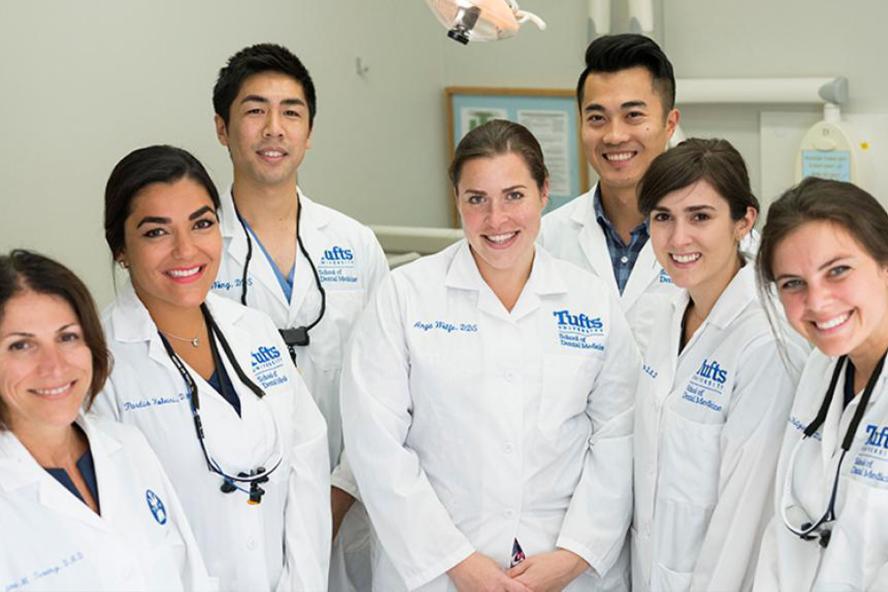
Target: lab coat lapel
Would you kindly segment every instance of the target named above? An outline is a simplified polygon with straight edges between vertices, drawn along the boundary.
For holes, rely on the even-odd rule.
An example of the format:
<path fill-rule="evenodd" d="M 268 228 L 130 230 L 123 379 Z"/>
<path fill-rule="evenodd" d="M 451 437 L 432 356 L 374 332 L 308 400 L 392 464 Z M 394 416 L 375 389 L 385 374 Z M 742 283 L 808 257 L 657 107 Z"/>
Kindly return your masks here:
<path fill-rule="evenodd" d="M 618 288 L 614 274 L 613 268 L 604 233 L 597 221 L 594 209 L 593 198 L 596 188 L 588 193 L 588 198 L 584 200 L 584 205 L 576 210 L 572 216 L 572 220 L 582 226 L 578 238 L 582 250 L 586 258 L 597 275 L 610 286 L 614 294 L 619 294 Z"/>
<path fill-rule="evenodd" d="M 221 196 L 220 219 L 220 227 L 225 245 L 226 255 L 230 257 L 236 268 L 242 272 L 243 267 L 246 263 L 247 245 L 244 229 L 239 220 L 235 211 L 233 199 L 230 188 L 227 194 Z M 241 275 L 232 274 L 239 278 Z"/>
<path fill-rule="evenodd" d="M 114 340 L 123 343 L 143 342 L 147 344 L 148 354 L 151 359 L 175 371 L 160 338 L 157 328 L 145 307 L 136 294 L 131 284 L 127 282 L 120 291 L 117 299 L 113 306 L 111 317 L 112 335 Z"/>
<path fill-rule="evenodd" d="M 680 380 L 684 380 L 684 375 L 688 374 L 688 369 L 681 366 L 682 359 L 678 350 L 681 337 L 683 315 L 689 301 L 689 296 L 685 290 L 681 290 L 672 297 L 670 318 L 667 339 L 654 339 L 648 348 L 657 348 L 661 354 L 654 353 L 651 359 L 661 359 L 666 363 L 656 369 L 658 373 L 658 384 L 657 395 L 658 399 L 665 400 L 672 390 L 672 386 Z M 688 352 L 687 348 L 682 353 Z"/>
<path fill-rule="evenodd" d="M 320 229 L 327 224 L 327 220 L 320 209 L 300 191 L 297 190 L 302 212 L 300 216 L 300 233 L 304 247 L 311 258 L 316 270 L 320 273 L 319 269 L 325 248 L 324 239 Z M 320 302 L 320 296 L 312 268 L 297 245 L 296 262 L 296 269 L 292 295 L 289 307 L 291 319 L 295 319 L 297 314 L 307 306 L 313 309 L 318 309 Z"/>
<path fill-rule="evenodd" d="M 455 251 L 445 279 L 445 285 L 449 288 L 471 291 L 477 293 L 477 306 L 480 311 L 500 319 L 506 320 L 510 319 L 508 312 L 481 276 L 473 257 L 467 241 L 463 239 L 453 247 Z"/>
<path fill-rule="evenodd" d="M 40 466 L 27 450 L 10 431 L 0 432 L 0 467 L 4 468 L 0 485 L 4 490 L 11 491 L 17 489 L 36 486 L 39 503 L 50 510 L 77 520 L 95 528 L 107 530 L 108 526 L 103 520 L 50 475 L 44 468 Z"/>
<path fill-rule="evenodd" d="M 622 306 L 624 311 L 630 310 L 637 300 L 646 290 L 649 285 L 658 278 L 661 268 L 656 259 L 650 240 L 648 240 L 642 248 L 637 258 L 634 266 L 625 286 L 621 299 Z M 611 277 L 613 277 L 613 273 L 611 268 Z"/>
<path fill-rule="evenodd" d="M 522 294 L 511 313 L 512 319 L 518 321 L 537 310 L 541 305 L 543 298 L 550 295 L 566 293 L 567 287 L 563 280 L 558 274 L 554 257 L 542 248 L 537 246 L 531 272 Z"/>
<path fill-rule="evenodd" d="M 249 268 L 248 279 L 252 276 L 256 281 L 261 282 L 267 291 L 283 305 L 287 305 L 286 299 L 271 265 L 256 237 L 251 235 L 252 251 L 249 256 Z M 242 277 L 243 265 L 247 265 L 247 255 L 249 251 L 245 229 L 237 218 L 232 202 L 230 211 L 223 210 L 224 219 L 232 221 L 229 230 L 233 233 L 230 245 L 240 256 L 241 260 L 236 278 Z M 286 274 L 290 270 L 282 270 Z M 237 246 L 239 242 L 243 246 Z"/>
<path fill-rule="evenodd" d="M 109 435 L 93 430 L 89 422 L 80 416 L 77 421 L 86 434 L 89 442 L 94 464 L 99 497 L 98 501 L 103 522 L 113 522 L 115 517 L 127 512 L 132 513 L 137 509 L 128 507 L 122 508 L 121 503 L 124 499 L 124 493 L 120 490 L 119 483 L 110 476 L 120 473 L 113 468 L 117 457 L 122 448 L 121 443 Z"/>

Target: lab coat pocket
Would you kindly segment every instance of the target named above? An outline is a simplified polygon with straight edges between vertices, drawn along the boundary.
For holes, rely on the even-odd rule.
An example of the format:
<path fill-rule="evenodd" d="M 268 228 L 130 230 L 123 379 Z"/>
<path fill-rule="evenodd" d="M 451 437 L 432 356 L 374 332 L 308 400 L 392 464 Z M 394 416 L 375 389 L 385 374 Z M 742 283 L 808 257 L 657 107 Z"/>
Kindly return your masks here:
<path fill-rule="evenodd" d="M 561 432 L 577 422 L 590 422 L 589 418 L 585 414 L 589 396 L 593 389 L 602 363 L 602 357 L 595 353 L 581 355 L 560 353 L 558 354 L 545 354 L 543 358 L 542 385 L 542 395 L 540 403 L 538 426 L 542 434 L 548 438 L 557 438 Z"/>
<path fill-rule="evenodd" d="M 671 570 L 661 564 L 657 563 L 652 567 L 650 592 L 682 592 L 690 589 L 692 578 L 692 572 L 678 572 Z"/>
<path fill-rule="evenodd" d="M 844 478 L 839 487 L 847 487 L 844 503 L 837 512 L 840 517 L 833 530 L 828 549 L 823 561 L 818 579 L 819 589 L 876 590 L 885 590 L 886 582 L 883 578 L 888 574 L 880 574 L 888 561 L 888 531 L 880 517 L 888 515 L 888 490 L 866 482 L 865 478 Z"/>
<path fill-rule="evenodd" d="M 691 420 L 667 407 L 661 429 L 661 457 L 657 488 L 654 531 L 654 562 L 672 575 L 670 581 L 676 582 L 675 574 L 690 573 L 694 567 L 717 499 L 721 458 L 720 439 L 723 423 L 709 424 Z"/>

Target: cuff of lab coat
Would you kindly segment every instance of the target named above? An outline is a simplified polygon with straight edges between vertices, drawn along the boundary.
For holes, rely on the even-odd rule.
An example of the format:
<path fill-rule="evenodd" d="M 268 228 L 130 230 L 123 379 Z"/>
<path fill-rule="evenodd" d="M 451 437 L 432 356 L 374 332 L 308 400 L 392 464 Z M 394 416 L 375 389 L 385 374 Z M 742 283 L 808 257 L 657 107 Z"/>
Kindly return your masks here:
<path fill-rule="evenodd" d="M 428 568 L 404 579 L 408 590 L 415 590 L 437 578 L 443 575 L 446 577 L 446 572 L 470 556 L 476 550 L 467 542 L 453 552 L 449 554 Z"/>
<path fill-rule="evenodd" d="M 345 453 L 343 452 L 340 463 L 333 470 L 331 476 L 331 485 L 347 493 L 360 502 L 361 499 L 356 481 L 349 465 Z"/>
<path fill-rule="evenodd" d="M 570 551 L 580 556 L 583 560 L 587 562 L 596 575 L 599 576 L 605 572 L 603 563 L 600 558 L 595 557 L 588 547 L 581 543 L 568 537 L 560 536 L 556 543 L 556 547 Z"/>

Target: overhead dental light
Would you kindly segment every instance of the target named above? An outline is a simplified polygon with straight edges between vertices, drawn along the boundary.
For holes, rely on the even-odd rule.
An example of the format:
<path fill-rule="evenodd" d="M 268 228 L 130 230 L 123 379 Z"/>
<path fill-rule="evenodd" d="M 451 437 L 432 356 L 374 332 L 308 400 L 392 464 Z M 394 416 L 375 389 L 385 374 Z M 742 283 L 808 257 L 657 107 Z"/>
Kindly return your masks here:
<path fill-rule="evenodd" d="M 541 31 L 546 28 L 545 22 L 534 14 L 521 10 L 515 0 L 426 0 L 427 4 L 448 32 L 448 37 L 465 45 L 472 41 L 494 41 L 514 36 L 518 33 L 521 24 L 531 20 Z"/>

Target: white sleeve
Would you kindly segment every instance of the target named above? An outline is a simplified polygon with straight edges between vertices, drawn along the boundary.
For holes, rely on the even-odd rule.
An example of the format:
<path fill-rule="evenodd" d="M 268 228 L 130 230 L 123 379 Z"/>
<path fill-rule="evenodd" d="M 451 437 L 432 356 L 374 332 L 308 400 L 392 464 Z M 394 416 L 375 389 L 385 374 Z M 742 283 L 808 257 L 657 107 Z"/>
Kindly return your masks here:
<path fill-rule="evenodd" d="M 285 525 L 284 536 L 285 565 L 276 590 L 280 592 L 312 592 L 318 590 L 326 590 L 330 559 L 332 522 L 330 500 L 330 482 L 326 424 L 300 375 L 291 364 L 287 364 L 295 401 L 293 407 L 293 440 L 290 452 L 289 487 L 284 516 Z M 281 351 L 287 351 L 281 340 Z"/>
<path fill-rule="evenodd" d="M 366 247 L 368 262 L 366 286 L 365 306 L 389 275 L 389 265 L 382 247 L 372 230 L 367 229 L 368 234 Z"/>
<path fill-rule="evenodd" d="M 348 459 L 347 451 L 343 448 L 340 457 L 339 463 L 334 469 L 331 476 L 332 487 L 333 486 L 347 493 L 357 500 L 361 500 L 357 484 Z"/>
<path fill-rule="evenodd" d="M 751 588 L 756 570 L 756 563 L 765 527 L 773 515 L 774 485 L 776 468 L 797 381 L 795 376 L 788 372 L 773 340 L 769 338 L 757 344 L 750 344 L 738 363 L 742 373 L 731 399 L 730 409 L 720 437 L 721 457 L 719 472 L 718 496 L 692 577 L 692 590 L 747 590 Z M 795 348 L 791 342 L 786 347 Z"/>
<path fill-rule="evenodd" d="M 345 444 L 366 507 L 382 545 L 409 589 L 415 589 L 441 575 L 471 554 L 474 549 L 467 539 L 456 527 L 431 485 L 415 452 L 405 445 L 412 418 L 412 398 L 409 389 L 409 360 L 395 278 L 391 276 L 380 288 L 356 326 L 344 362 L 341 391 Z"/>
<path fill-rule="evenodd" d="M 610 327 L 606 347 L 604 364 L 589 392 L 586 412 L 592 422 L 592 432 L 585 455 L 583 471 L 570 503 L 556 545 L 580 555 L 600 575 L 606 573 L 615 563 L 621 552 L 631 520 L 633 505 L 632 493 L 634 396 L 641 365 L 641 360 L 627 322 L 615 297 L 610 296 Z"/>
<path fill-rule="evenodd" d="M 389 275 L 389 267 L 383 250 L 374 233 L 369 228 L 363 228 L 366 232 L 365 243 L 365 251 L 368 263 L 366 270 L 365 299 L 363 305 L 366 307 L 379 287 Z M 333 486 L 347 493 L 357 500 L 361 500 L 356 481 L 349 463 L 346 451 L 343 447 L 340 457 L 339 462 L 332 472 L 331 481 Z"/>

